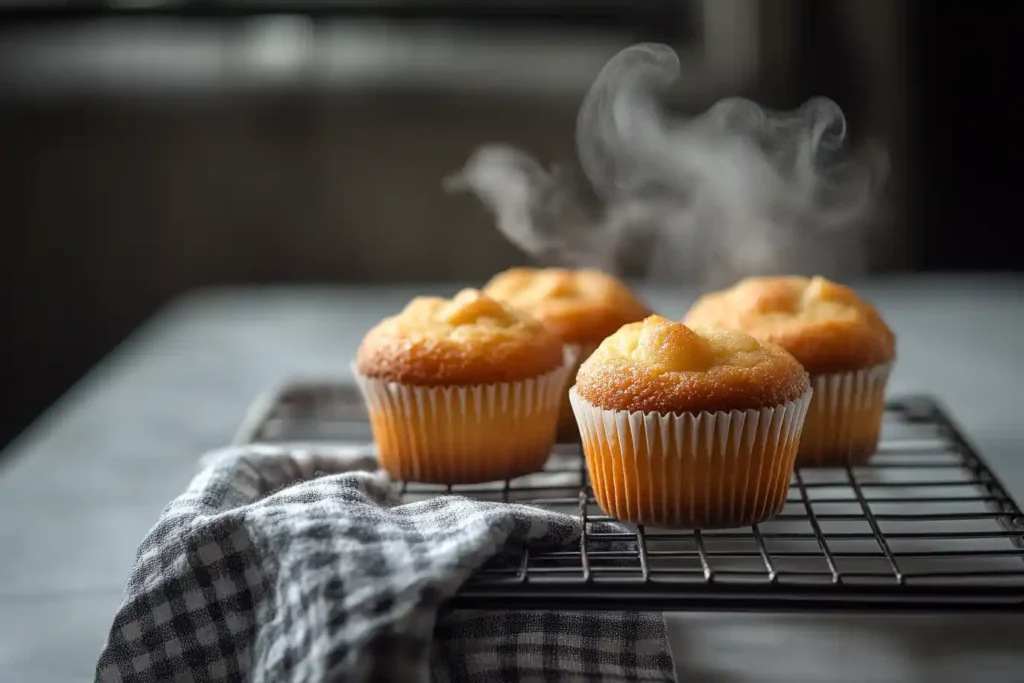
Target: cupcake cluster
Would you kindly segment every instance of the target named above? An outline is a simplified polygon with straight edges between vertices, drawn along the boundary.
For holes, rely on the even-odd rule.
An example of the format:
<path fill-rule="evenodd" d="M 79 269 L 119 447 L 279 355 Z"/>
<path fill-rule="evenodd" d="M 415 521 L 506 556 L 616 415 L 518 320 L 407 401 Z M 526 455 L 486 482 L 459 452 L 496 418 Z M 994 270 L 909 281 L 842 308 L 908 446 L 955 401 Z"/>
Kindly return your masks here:
<path fill-rule="evenodd" d="M 767 520 L 783 508 L 794 466 L 849 466 L 865 462 L 877 449 L 889 372 L 895 356 L 895 337 L 874 308 L 848 288 L 819 277 L 749 278 L 729 289 L 703 296 L 679 323 L 655 314 L 626 284 L 596 270 L 516 268 L 497 275 L 480 290 L 466 289 L 451 299 L 419 297 L 366 333 L 353 368 L 365 398 L 381 465 L 398 479 L 453 484 L 504 480 L 542 469 L 556 441 L 580 441 L 598 505 L 616 519 L 664 527 L 701 528 L 745 526 Z"/>

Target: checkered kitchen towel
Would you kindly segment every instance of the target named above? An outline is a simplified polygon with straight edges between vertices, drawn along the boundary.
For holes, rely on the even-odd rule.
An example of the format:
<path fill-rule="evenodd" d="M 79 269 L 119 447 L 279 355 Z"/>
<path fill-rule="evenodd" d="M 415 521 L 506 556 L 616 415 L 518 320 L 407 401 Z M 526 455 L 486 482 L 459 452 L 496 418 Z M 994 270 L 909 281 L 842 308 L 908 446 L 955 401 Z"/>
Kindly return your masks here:
<path fill-rule="evenodd" d="M 97 667 L 98 681 L 247 681 L 272 683 L 467 681 L 671 681 L 673 669 L 660 613 L 450 612 L 440 607 L 477 568 L 509 545 L 554 546 L 576 542 L 580 528 L 576 518 L 525 506 L 476 501 L 451 496 L 402 505 L 383 473 L 373 473 L 374 461 L 337 450 L 300 451 L 270 446 L 248 446 L 211 454 L 185 493 L 169 505 L 142 544 L 128 586 Z"/>

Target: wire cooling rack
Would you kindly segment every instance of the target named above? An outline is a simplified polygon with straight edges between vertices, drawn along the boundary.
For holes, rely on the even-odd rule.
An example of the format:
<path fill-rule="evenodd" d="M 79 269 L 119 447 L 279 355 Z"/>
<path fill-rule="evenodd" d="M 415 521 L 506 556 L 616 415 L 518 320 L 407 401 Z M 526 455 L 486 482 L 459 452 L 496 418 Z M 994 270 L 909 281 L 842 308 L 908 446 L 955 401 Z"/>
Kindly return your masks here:
<path fill-rule="evenodd" d="M 401 482 L 402 497 L 409 502 L 452 493 L 481 499 L 527 503 L 580 516 L 585 523 L 578 547 L 545 551 L 511 550 L 479 571 L 454 600 L 454 606 L 480 608 L 708 610 L 951 610 L 1024 611 L 1024 516 L 1004 488 L 934 399 L 917 395 L 888 402 L 879 453 L 865 467 L 796 470 L 785 507 L 777 519 L 749 528 L 707 531 L 663 530 L 616 522 L 596 507 L 579 445 L 559 444 L 542 472 L 503 482 L 450 486 Z M 238 442 L 368 442 L 373 438 L 356 388 L 346 384 L 294 383 L 269 394 L 254 406 L 238 435 Z"/>

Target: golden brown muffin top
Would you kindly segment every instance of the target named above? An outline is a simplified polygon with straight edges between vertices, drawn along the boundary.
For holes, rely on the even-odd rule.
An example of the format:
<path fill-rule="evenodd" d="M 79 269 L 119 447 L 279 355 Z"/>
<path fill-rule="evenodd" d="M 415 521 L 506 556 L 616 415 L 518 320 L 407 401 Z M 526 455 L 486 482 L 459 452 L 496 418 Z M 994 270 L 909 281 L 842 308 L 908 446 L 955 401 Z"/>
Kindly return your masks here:
<path fill-rule="evenodd" d="M 437 297 L 416 297 L 398 315 L 387 318 L 369 331 L 358 349 L 356 363 L 358 371 L 367 376 L 415 385 L 460 386 L 509 382 L 539 376 L 555 369 L 563 362 L 562 342 L 540 322 L 525 313 L 473 289 L 464 289 L 451 300 Z"/>
<path fill-rule="evenodd" d="M 705 295 L 690 309 L 684 320 L 687 324 L 732 328 L 778 344 L 794 355 L 811 374 L 849 372 L 892 361 L 895 356 L 895 336 L 873 306 L 863 300 L 850 288 L 820 277 L 785 276 L 747 278 L 726 290 Z"/>
<path fill-rule="evenodd" d="M 756 409 L 780 405 L 801 397 L 810 387 L 807 374 L 802 366 L 782 348 L 737 331 L 711 328 L 692 328 L 653 314 L 641 322 L 628 324 L 602 342 L 597 349 L 582 365 L 577 376 L 576 390 L 581 397 L 602 409 L 665 413 Z"/>
<path fill-rule="evenodd" d="M 622 281 L 604 272 L 592 269 L 571 270 L 557 268 L 541 269 L 521 267 L 501 272 L 483 287 L 487 294 L 525 310 L 546 324 L 566 343 L 585 344 L 596 344 L 624 324 L 642 319 L 651 312 Z"/>

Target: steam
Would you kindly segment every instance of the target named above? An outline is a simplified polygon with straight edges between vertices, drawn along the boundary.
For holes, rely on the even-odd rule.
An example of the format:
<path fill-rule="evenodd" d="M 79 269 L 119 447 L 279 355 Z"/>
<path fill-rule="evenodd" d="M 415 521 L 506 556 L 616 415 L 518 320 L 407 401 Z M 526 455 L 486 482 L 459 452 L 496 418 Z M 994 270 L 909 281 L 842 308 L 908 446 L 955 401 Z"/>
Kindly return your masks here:
<path fill-rule="evenodd" d="M 583 101 L 577 120 L 578 171 L 544 165 L 526 153 L 505 145 L 487 144 L 474 152 L 463 169 L 444 181 L 449 191 L 472 190 L 495 215 L 498 228 L 513 244 L 542 261 L 575 267 L 592 266 L 621 273 L 639 252 L 643 274 L 654 279 L 695 279 L 714 283 L 751 274 L 806 272 L 839 275 L 861 269 L 862 247 L 888 168 L 885 153 L 871 147 L 858 156 L 845 149 L 846 121 L 841 109 L 831 100 L 816 97 L 793 112 L 771 112 L 744 98 L 725 99 L 697 118 L 672 117 L 662 105 L 662 99 L 680 75 L 678 55 L 666 45 L 642 44 L 623 50 L 606 65 Z"/>

